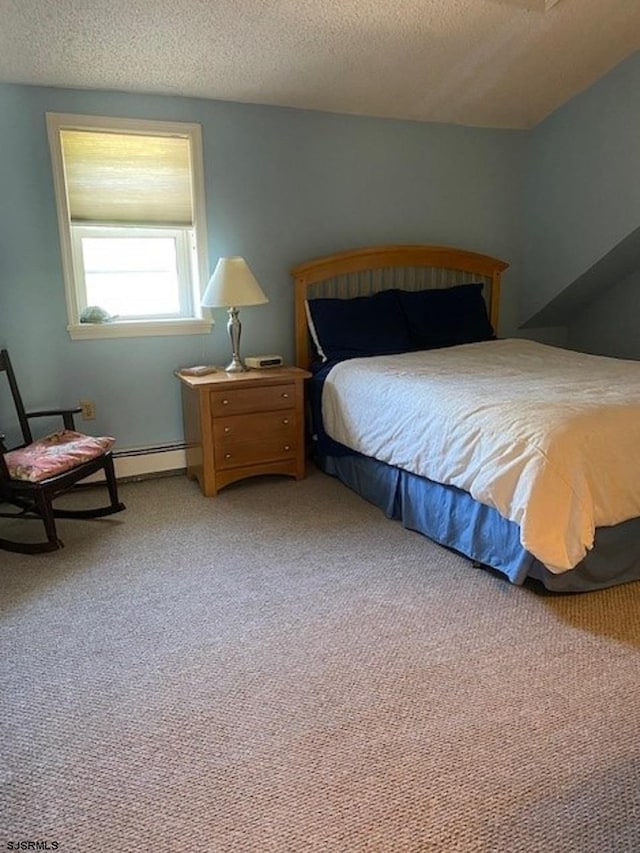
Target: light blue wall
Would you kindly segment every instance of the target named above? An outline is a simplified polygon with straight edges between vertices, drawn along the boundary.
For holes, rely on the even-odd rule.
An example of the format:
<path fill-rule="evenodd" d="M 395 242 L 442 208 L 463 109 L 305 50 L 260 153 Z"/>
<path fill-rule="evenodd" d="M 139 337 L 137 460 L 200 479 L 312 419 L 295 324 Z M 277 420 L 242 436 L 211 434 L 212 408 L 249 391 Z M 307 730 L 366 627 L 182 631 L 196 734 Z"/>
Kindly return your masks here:
<path fill-rule="evenodd" d="M 633 55 L 587 90 L 562 107 L 532 131 L 529 146 L 525 196 L 524 284 L 521 294 L 521 320 L 526 321 L 543 308 L 640 225 L 640 52 Z"/>
<path fill-rule="evenodd" d="M 3 202 L 0 212 L 0 345 L 8 345 L 28 403 L 37 407 L 89 397 L 96 401 L 98 417 L 91 431 L 116 434 L 119 448 L 148 446 L 182 440 L 179 386 L 171 371 L 181 365 L 202 362 L 225 363 L 229 350 L 223 310 L 211 335 L 71 342 L 65 329 L 66 312 L 45 119 L 46 110 L 199 122 L 203 131 L 211 267 L 219 255 L 245 255 L 271 301 L 265 306 L 243 309 L 243 352 L 279 352 L 289 359 L 293 356 L 293 304 L 289 268 L 305 259 L 343 249 L 375 243 L 426 242 L 456 245 L 501 257 L 513 264 L 504 279 L 502 334 L 510 334 L 516 328 L 526 133 L 374 119 L 194 99 L 0 85 L 0 180 Z"/>

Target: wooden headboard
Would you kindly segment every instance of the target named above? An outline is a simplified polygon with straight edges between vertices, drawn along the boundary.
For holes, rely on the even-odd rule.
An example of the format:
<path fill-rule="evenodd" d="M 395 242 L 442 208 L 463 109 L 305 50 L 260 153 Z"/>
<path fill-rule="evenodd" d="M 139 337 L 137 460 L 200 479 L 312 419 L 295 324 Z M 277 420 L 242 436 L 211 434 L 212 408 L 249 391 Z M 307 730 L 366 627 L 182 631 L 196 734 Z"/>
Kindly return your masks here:
<path fill-rule="evenodd" d="M 296 365 L 308 369 L 310 362 L 310 343 L 305 305 L 306 300 L 325 297 L 346 298 L 367 295 L 393 288 L 416 290 L 451 287 L 459 284 L 481 281 L 485 286 L 483 290 L 492 326 L 497 331 L 499 318 L 501 273 L 510 265 L 504 261 L 482 254 L 446 246 L 410 245 L 387 245 L 350 250 L 305 262 L 292 269 L 295 291 Z"/>

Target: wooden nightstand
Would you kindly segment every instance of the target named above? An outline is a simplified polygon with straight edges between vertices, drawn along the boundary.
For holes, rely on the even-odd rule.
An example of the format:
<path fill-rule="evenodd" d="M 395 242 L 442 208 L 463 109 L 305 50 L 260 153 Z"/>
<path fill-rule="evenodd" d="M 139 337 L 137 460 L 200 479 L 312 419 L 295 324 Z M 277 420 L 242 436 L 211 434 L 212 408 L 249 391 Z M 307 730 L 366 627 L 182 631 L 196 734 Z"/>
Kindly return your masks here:
<path fill-rule="evenodd" d="M 198 481 L 204 495 L 213 496 L 223 487 L 235 481 L 260 474 L 282 474 L 301 479 L 305 476 L 304 417 L 304 380 L 311 375 L 302 369 L 283 367 L 229 374 L 222 371 L 199 377 L 177 374 L 181 382 L 185 439 L 187 446 L 187 476 Z"/>

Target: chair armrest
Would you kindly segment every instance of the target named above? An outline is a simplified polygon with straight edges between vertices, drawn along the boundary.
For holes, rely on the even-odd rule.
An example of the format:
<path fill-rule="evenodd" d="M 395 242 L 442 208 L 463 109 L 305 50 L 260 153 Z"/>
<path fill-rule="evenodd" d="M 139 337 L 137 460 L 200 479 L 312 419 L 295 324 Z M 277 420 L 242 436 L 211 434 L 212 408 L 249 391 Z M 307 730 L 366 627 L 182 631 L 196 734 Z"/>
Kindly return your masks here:
<path fill-rule="evenodd" d="M 64 425 L 66 429 L 74 430 L 75 427 L 73 415 L 81 413 L 82 409 L 81 407 L 76 407 L 72 408 L 34 411 L 30 412 L 26 412 L 26 418 L 46 417 L 58 415 L 62 416 Z"/>
<path fill-rule="evenodd" d="M 10 478 L 7 464 L 3 455 L 8 451 L 4 443 L 5 435 L 0 433 L 0 481 L 8 481 Z"/>

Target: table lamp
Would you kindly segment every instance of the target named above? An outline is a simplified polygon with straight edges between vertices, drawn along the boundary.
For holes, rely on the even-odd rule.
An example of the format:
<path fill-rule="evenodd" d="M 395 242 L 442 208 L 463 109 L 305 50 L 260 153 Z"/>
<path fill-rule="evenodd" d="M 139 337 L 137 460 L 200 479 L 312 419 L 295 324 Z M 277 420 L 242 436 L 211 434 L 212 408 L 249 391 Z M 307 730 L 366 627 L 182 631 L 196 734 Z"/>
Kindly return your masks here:
<path fill-rule="evenodd" d="M 218 261 L 201 301 L 202 307 L 227 307 L 229 316 L 227 327 L 231 341 L 232 359 L 225 371 L 229 373 L 245 372 L 247 369 L 239 354 L 241 327 L 239 317 L 238 306 L 248 306 L 266 303 L 268 300 L 243 257 L 222 257 Z"/>

